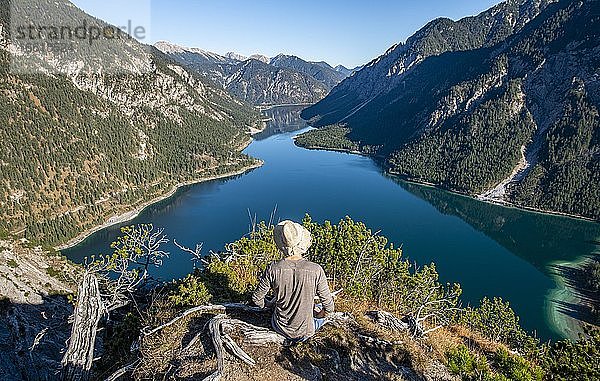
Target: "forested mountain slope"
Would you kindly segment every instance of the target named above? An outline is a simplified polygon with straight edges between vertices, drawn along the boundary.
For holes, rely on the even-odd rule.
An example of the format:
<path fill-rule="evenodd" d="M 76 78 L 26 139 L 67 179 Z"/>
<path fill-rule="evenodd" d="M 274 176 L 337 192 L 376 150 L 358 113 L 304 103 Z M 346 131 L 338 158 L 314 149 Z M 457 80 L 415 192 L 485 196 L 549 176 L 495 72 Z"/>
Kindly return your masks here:
<path fill-rule="evenodd" d="M 599 79 L 600 73 L 600 7 L 598 1 L 561 1 L 550 4 L 529 0 L 503 3 L 476 17 L 452 23 L 441 20 L 434 21 L 409 39 L 406 46 L 414 46 L 416 41 L 427 41 L 426 46 L 446 45 L 443 50 L 431 51 L 430 57 L 413 60 L 410 65 L 389 64 L 390 51 L 339 85 L 326 99 L 304 112 L 303 116 L 318 126 L 341 122 L 351 131 L 346 137 L 360 146 L 363 151 L 382 156 L 391 172 L 416 180 L 429 182 L 454 190 L 519 205 L 600 219 L 600 132 L 598 110 L 600 103 Z M 390 73 L 386 80 L 370 82 L 368 73 L 386 70 Z M 487 36 L 467 46 L 459 47 L 460 36 Z M 432 26 L 446 24 L 437 34 L 438 38 L 421 38 Z M 490 16 L 505 14 L 490 30 Z M 474 34 L 453 33 L 466 24 Z M 403 67 L 402 75 L 395 74 L 393 67 Z M 454 47 L 448 48 L 447 41 L 455 41 Z M 528 20 L 542 9 L 538 17 Z"/>
<path fill-rule="evenodd" d="M 155 49 L 140 44 L 131 39 L 97 43 L 95 51 L 76 50 L 77 56 L 67 59 L 59 53 L 49 52 L 33 57 L 23 55 L 23 49 L 8 36 L 8 1 L 3 0 L 0 5 L 3 12 L 0 51 L 0 161 L 0 229 L 22 234 L 32 240 L 55 244 L 71 238 L 87 228 L 103 223 L 109 218 L 169 192 L 176 184 L 239 170 L 255 165 L 257 161 L 239 153 L 241 147 L 249 141 L 247 130 L 259 117 L 250 106 L 207 83 L 200 77 L 190 73 Z M 67 1 L 28 0 L 16 3 L 30 19 L 50 25 L 85 22 L 102 26 L 108 25 L 85 14 Z M 15 71 L 9 62 L 20 57 L 27 59 L 33 70 L 30 75 Z M 105 62 L 111 62 L 110 70 L 99 71 L 90 55 L 101 53 Z"/>
<path fill-rule="evenodd" d="M 227 77 L 226 90 L 232 95 L 256 105 L 301 104 L 308 104 L 313 103 L 326 96 L 329 91 L 328 87 L 311 76 L 288 68 L 279 68 L 255 59 L 250 59 L 235 66 L 233 72 Z"/>

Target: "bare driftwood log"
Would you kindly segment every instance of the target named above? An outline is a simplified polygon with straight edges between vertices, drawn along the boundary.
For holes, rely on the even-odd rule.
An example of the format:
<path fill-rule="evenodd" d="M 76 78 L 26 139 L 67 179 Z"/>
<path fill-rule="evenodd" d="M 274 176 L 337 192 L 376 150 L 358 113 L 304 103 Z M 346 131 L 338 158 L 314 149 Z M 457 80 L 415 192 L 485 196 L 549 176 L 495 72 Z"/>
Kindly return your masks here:
<path fill-rule="evenodd" d="M 261 308 L 249 306 L 241 303 L 222 303 L 224 304 L 207 305 L 199 306 L 191 308 L 183 312 L 179 315 L 166 323 L 154 328 L 146 327 L 142 329 L 142 335 L 147 336 L 153 334 L 165 328 L 190 315 L 198 313 L 209 313 L 213 312 L 224 313 L 228 309 L 233 309 L 254 312 L 264 312 L 265 310 Z"/>
<path fill-rule="evenodd" d="M 269 343 L 282 345 L 285 341 L 285 337 L 267 328 L 255 326 L 237 319 L 228 319 L 223 321 L 222 326 L 227 333 L 237 329 L 243 334 L 244 343 L 251 345 L 260 345 L 269 344 Z"/>
<path fill-rule="evenodd" d="M 221 324 L 222 320 L 226 318 L 226 314 L 221 314 L 214 317 L 209 323 L 209 330 L 215 350 L 217 359 L 217 370 L 212 374 L 204 379 L 204 381 L 218 381 L 221 377 L 222 373 L 224 369 L 224 349 L 222 340 L 221 335 Z"/>
<path fill-rule="evenodd" d="M 82 281 L 78 288 L 78 298 L 74 313 L 74 322 L 72 328 L 68 347 L 62 361 L 62 379 L 66 381 L 84 380 L 88 380 L 90 375 L 93 359 L 95 342 L 97 329 L 101 318 L 105 311 L 105 307 L 101 295 L 99 287 L 98 279 L 94 273 L 90 272 L 86 272 Z"/>
<path fill-rule="evenodd" d="M 267 328 L 260 327 L 235 319 L 230 319 L 224 314 L 219 314 L 210 320 L 208 327 L 215 350 L 217 361 L 217 370 L 212 374 L 203 380 L 206 381 L 218 381 L 221 377 L 224 370 L 224 358 L 226 349 L 234 356 L 243 362 L 250 366 L 256 365 L 256 361 L 241 348 L 231 337 L 229 333 L 237 329 L 244 335 L 244 342 L 256 345 L 263 345 L 268 343 L 283 344 L 286 338 Z M 184 350 L 188 350 L 189 348 L 196 339 L 196 336 Z"/>
<path fill-rule="evenodd" d="M 361 334 L 357 334 L 357 337 L 369 344 L 381 347 L 390 347 L 403 344 L 403 342 L 401 341 L 394 341 L 394 342 L 367 335 Z"/>
<path fill-rule="evenodd" d="M 253 366 L 256 364 L 255 360 L 251 357 L 242 349 L 237 344 L 229 335 L 222 333 L 222 340 L 225 347 L 231 353 L 239 359 L 248 365 Z"/>
<path fill-rule="evenodd" d="M 372 320 L 379 325 L 383 327 L 392 331 L 399 332 L 405 331 L 409 329 L 409 324 L 404 322 L 389 312 L 376 310 L 377 311 L 369 311 L 366 315 Z"/>

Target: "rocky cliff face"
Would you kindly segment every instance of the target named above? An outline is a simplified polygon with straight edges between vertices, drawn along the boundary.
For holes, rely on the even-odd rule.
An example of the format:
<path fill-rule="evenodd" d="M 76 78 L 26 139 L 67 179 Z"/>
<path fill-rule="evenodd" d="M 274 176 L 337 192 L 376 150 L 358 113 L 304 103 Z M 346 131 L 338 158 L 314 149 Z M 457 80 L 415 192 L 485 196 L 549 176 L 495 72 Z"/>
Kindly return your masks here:
<path fill-rule="evenodd" d="M 350 138 L 385 158 L 390 171 L 404 176 L 493 200 L 546 210 L 600 218 L 600 189 L 594 185 L 600 177 L 600 167 L 597 153 L 600 130 L 598 119 L 599 31 L 598 3 L 594 1 L 561 1 L 552 3 L 529 0 L 503 3 L 475 17 L 458 21 L 438 20 L 429 24 L 402 45 L 398 45 L 335 88 L 327 98 L 304 112 L 303 116 L 317 126 L 341 122 L 351 129 Z"/>
<path fill-rule="evenodd" d="M 5 239 L 0 241 L 0 377 L 4 380 L 55 379 L 60 368 L 61 353 L 70 334 L 70 325 L 68 320 L 73 308 L 65 296 L 74 292 L 78 270 L 63 258 L 47 252 L 38 247 L 30 248 L 24 242 Z"/>

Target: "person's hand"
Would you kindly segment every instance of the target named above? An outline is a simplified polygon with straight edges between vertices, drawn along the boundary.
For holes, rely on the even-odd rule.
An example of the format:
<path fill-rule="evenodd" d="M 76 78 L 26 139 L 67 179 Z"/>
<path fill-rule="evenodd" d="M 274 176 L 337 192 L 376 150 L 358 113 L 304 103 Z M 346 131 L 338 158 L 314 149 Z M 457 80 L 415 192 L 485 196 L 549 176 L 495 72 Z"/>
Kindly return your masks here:
<path fill-rule="evenodd" d="M 326 317 L 326 313 L 324 309 L 319 309 L 321 310 L 314 310 L 313 313 L 314 318 L 321 319 Z"/>

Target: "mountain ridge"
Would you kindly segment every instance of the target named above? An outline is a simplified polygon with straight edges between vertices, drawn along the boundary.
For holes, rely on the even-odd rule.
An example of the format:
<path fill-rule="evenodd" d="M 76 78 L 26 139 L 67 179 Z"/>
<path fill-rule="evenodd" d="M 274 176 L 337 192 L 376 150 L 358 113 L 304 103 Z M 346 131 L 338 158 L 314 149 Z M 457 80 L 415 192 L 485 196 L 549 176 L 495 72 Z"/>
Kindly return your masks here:
<path fill-rule="evenodd" d="M 427 57 L 449 51 L 467 50 L 487 46 L 496 42 L 503 36 L 511 33 L 513 28 L 519 29 L 535 14 L 557 0 L 510 0 L 499 4 L 475 16 L 466 17 L 456 21 L 446 18 L 439 18 L 429 22 L 407 39 L 405 43 L 398 43 L 392 46 L 382 55 L 369 62 L 351 78 L 344 81 L 332 91 L 328 97 L 304 114 L 305 118 L 310 119 L 316 127 L 339 122 L 351 116 L 378 95 L 397 86 L 401 80 L 403 75 Z M 321 107 L 330 109 L 325 120 L 315 120 L 315 111 Z M 335 110 L 336 102 L 349 102 L 338 98 L 347 98 L 348 92 L 354 96 L 351 103 L 342 104 L 343 110 Z M 444 38 L 443 34 L 448 26 L 457 30 L 451 30 L 457 37 L 453 39 Z M 472 30 L 472 23 L 487 23 L 482 30 Z M 513 18 L 516 22 L 508 26 L 502 20 Z M 329 113 L 335 113 L 332 118 Z"/>
<path fill-rule="evenodd" d="M 291 104 L 311 104 L 321 99 L 334 87 L 346 77 L 347 71 L 338 71 L 325 62 L 312 62 L 293 55 L 280 54 L 271 58 L 261 55 L 253 55 L 248 57 L 234 53 L 228 53 L 223 56 L 196 48 L 189 48 L 162 41 L 155 44 L 156 48 L 190 69 L 207 78 L 235 96 L 256 105 Z M 249 64 L 248 61 L 258 61 L 265 65 Z M 248 70 L 255 70 L 250 74 Z"/>

